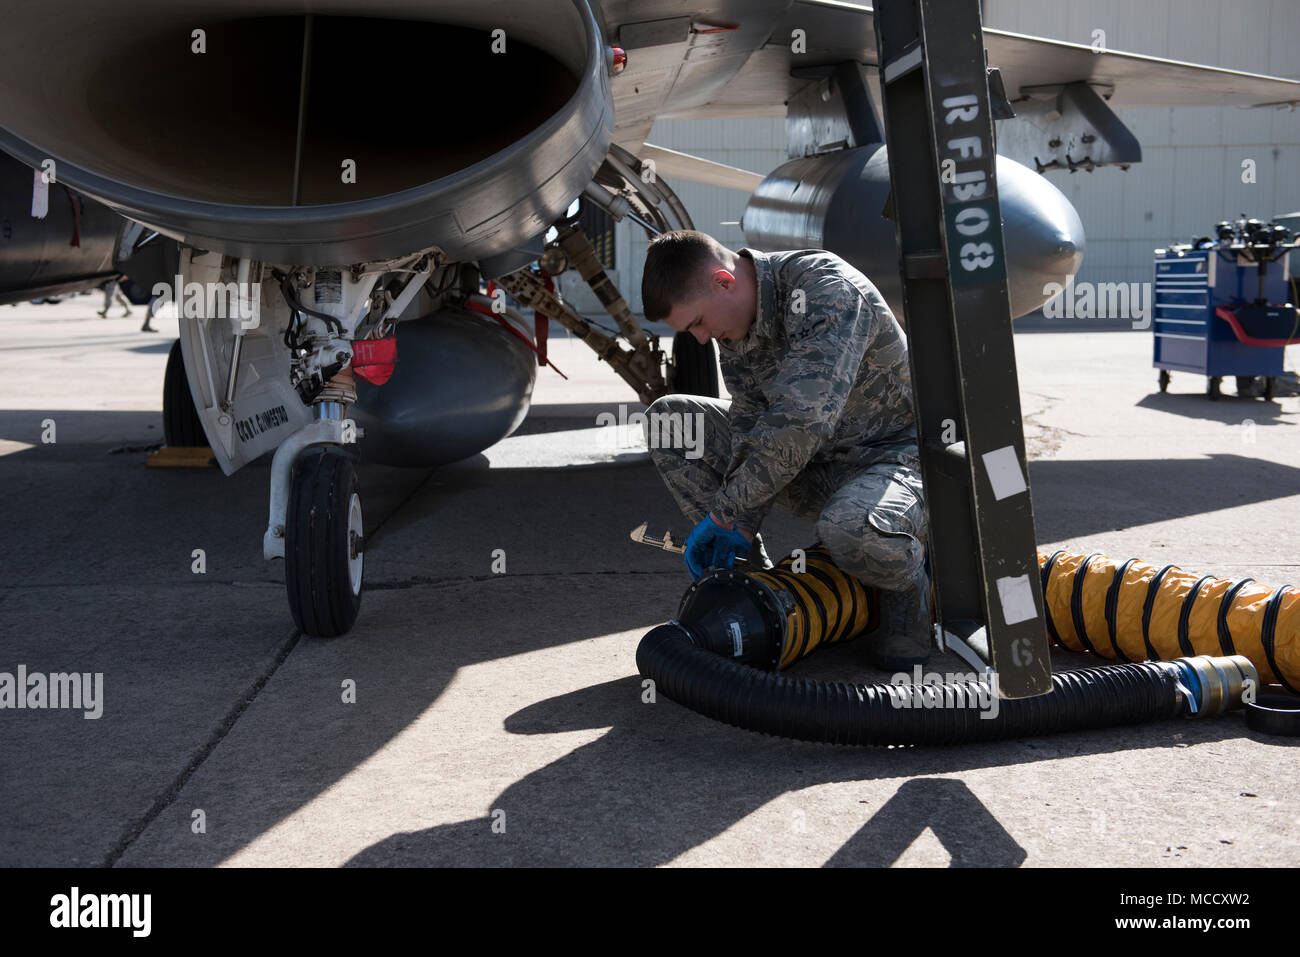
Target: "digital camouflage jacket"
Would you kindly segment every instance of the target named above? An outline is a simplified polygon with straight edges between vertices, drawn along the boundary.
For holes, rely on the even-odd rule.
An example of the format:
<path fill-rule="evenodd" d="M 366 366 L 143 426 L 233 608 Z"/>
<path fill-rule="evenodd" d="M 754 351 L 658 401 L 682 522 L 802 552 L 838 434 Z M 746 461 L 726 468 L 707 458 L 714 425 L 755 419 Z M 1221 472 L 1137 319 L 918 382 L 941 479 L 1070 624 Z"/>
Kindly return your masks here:
<path fill-rule="evenodd" d="M 723 484 L 711 502 L 711 512 L 727 526 L 733 521 L 750 530 L 758 528 L 775 495 L 812 462 L 843 466 L 847 480 L 854 470 L 880 463 L 896 463 L 920 470 L 906 338 L 895 317 L 873 284 L 848 262 L 825 250 L 802 250 L 765 253 L 746 248 L 738 251 L 753 261 L 758 285 L 756 318 L 744 340 L 734 343 L 718 341 L 722 374 L 733 401 L 728 415 L 733 447 Z"/>

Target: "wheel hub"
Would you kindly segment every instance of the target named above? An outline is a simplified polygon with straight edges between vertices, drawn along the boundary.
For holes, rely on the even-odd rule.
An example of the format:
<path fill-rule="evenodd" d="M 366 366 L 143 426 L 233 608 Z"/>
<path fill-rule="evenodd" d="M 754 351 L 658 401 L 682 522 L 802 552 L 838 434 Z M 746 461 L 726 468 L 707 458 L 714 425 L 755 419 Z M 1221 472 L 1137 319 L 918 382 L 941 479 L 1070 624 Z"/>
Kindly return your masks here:
<path fill-rule="evenodd" d="M 364 543 L 361 505 L 359 495 L 354 491 L 349 502 L 348 517 L 348 568 L 351 588 L 354 594 L 359 594 L 361 589 L 362 573 L 364 557 Z"/>

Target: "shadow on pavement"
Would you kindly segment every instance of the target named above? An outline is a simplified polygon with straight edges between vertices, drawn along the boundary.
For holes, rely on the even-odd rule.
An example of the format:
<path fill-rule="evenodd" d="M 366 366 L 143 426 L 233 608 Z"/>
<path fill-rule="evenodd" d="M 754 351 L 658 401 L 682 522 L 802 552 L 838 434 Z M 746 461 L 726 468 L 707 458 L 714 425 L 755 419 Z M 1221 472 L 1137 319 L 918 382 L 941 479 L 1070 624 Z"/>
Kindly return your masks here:
<path fill-rule="evenodd" d="M 1175 732 L 1181 732 L 1180 746 L 1234 736 L 1237 729 L 1222 722 L 1198 724 L 1183 721 L 1076 733 L 1045 738 L 937 748 L 838 748 L 766 737 L 713 722 L 670 702 L 643 703 L 640 679 L 634 676 L 551 698 L 514 713 L 505 726 L 515 734 L 544 734 L 610 726 L 609 733 L 510 785 L 493 801 L 490 815 L 418 831 L 395 834 L 351 858 L 348 866 L 644 866 L 665 864 L 723 832 L 782 795 L 826 783 L 920 777 L 902 783 L 893 797 L 827 862 L 827 866 L 889 865 L 929 826 L 952 857 L 952 866 L 1019 866 L 1026 854 L 963 783 L 928 777 L 974 769 L 1133 749 L 1173 747 Z"/>
<path fill-rule="evenodd" d="M 1141 460 L 1030 460 L 1029 467 L 1038 542 L 1050 542 L 1147 524 L 1185 518 L 1228 507 L 1264 502 L 1300 492 L 1300 469 L 1266 460 L 1235 454 L 1212 454 L 1208 458 Z"/>
<path fill-rule="evenodd" d="M 1273 424 L 1294 416 L 1288 414 L 1277 400 L 1267 401 L 1258 397 L 1242 397 L 1231 393 L 1225 384 L 1225 393 L 1217 400 L 1211 400 L 1202 392 L 1191 393 L 1180 390 L 1168 393 L 1154 392 L 1134 404 L 1139 407 L 1188 418 L 1217 422 L 1228 425 L 1241 425 L 1247 420 L 1260 424 Z"/>
<path fill-rule="evenodd" d="M 12 864 L 95 862 L 216 865 L 322 795 L 424 715 L 462 668 L 615 634 L 670 618 L 688 581 L 678 556 L 633 544 L 627 533 L 643 520 L 680 534 L 688 530 L 652 465 L 520 471 L 487 469 L 481 460 L 434 472 L 371 468 L 362 473 L 367 512 L 379 526 L 367 554 L 368 592 L 355 631 L 345 639 L 292 641 L 280 567 L 260 560 L 267 477 L 264 465 L 235 474 L 144 469 L 141 456 L 105 454 L 105 447 L 150 437 L 146 413 L 59 412 L 60 442 L 0 456 L 0 481 L 20 507 L 9 518 L 5 553 L 7 662 L 44 670 L 106 670 L 107 709 L 102 720 L 55 723 L 29 712 L 0 739 L 0 858 Z M 513 734 L 546 734 L 578 728 L 610 728 L 609 732 L 507 786 L 492 806 L 506 810 L 507 831 L 494 835 L 490 816 L 385 838 L 353 858 L 353 864 L 660 864 L 696 848 L 781 795 L 820 784 L 935 775 L 1062 756 L 1170 746 L 1171 723 L 955 749 L 848 750 L 770 739 L 714 723 L 672 703 L 642 704 L 639 678 L 632 676 L 550 697 L 516 711 L 504 725 Z M 1131 521 L 1178 517 L 1222 506 L 1200 498 L 1187 470 L 1210 467 L 1215 482 L 1249 466 L 1253 489 L 1297 481 L 1297 470 L 1233 455 L 1209 462 L 1045 462 L 1032 465 L 1040 524 L 1055 538 Z M 943 815 L 979 819 L 971 797 L 932 783 L 881 809 L 888 827 L 961 834 Z M 828 650 L 799 666 L 801 675 L 859 679 L 852 645 Z M 3 412 L 0 435 L 30 442 L 42 412 Z M 807 526 L 775 517 L 772 556 L 807 542 Z M 1016 864 L 1015 847 L 996 842 L 961 854 L 960 863 Z M 1237 734 L 1231 721 L 1178 724 L 1186 742 L 1210 741 Z M 831 861 L 870 861 L 871 825 Z M 359 705 L 341 708 L 338 688 L 345 678 L 356 681 Z M 206 813 L 210 831 L 197 840 L 188 825 L 196 807 Z M 206 576 L 190 571 L 194 547 L 207 550 Z M 490 573 L 495 549 L 508 555 L 508 575 Z M 526 675 L 520 694 L 537 694 L 541 676 Z M 1099 507 L 1093 500 L 1098 486 L 1114 490 Z"/>

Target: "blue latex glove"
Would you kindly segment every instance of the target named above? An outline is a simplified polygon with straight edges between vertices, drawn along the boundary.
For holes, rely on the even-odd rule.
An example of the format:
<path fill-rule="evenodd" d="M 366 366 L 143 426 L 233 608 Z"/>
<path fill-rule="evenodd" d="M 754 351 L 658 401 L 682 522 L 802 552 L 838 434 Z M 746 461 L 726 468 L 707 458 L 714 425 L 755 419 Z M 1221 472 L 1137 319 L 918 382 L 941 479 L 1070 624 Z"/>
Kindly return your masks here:
<path fill-rule="evenodd" d="M 747 557 L 751 544 L 739 530 L 727 530 L 717 524 L 707 515 L 695 528 L 687 539 L 684 557 L 688 568 L 694 578 L 700 578 L 708 567 L 734 568 L 735 557 Z"/>

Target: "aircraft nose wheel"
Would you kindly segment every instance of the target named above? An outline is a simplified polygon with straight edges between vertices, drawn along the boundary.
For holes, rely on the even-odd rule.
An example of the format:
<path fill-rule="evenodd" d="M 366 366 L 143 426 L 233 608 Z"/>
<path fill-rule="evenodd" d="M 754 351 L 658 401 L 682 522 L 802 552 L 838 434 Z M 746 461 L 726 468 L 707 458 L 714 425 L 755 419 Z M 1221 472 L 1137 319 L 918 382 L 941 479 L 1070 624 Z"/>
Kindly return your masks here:
<path fill-rule="evenodd" d="M 717 357 L 713 341 L 701 345 L 690 332 L 677 332 L 674 337 L 672 359 L 673 359 L 670 392 L 717 398 L 719 394 Z"/>
<path fill-rule="evenodd" d="M 356 621 L 361 603 L 364 556 L 363 512 L 355 469 L 351 457 L 334 447 L 307 449 L 296 463 L 291 485 L 285 535 L 286 583 L 290 607 L 296 625 L 304 634 L 315 637 L 334 637 L 346 633 Z"/>

